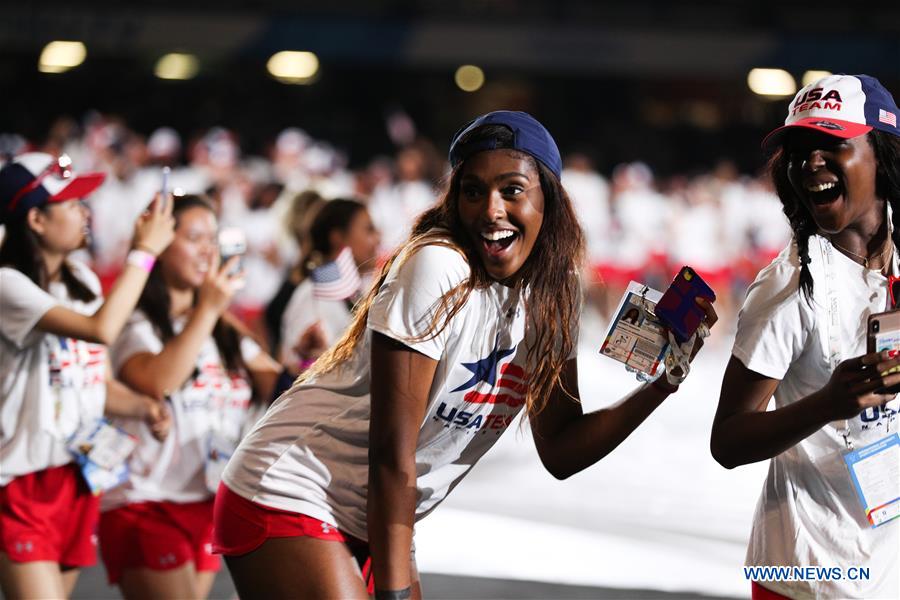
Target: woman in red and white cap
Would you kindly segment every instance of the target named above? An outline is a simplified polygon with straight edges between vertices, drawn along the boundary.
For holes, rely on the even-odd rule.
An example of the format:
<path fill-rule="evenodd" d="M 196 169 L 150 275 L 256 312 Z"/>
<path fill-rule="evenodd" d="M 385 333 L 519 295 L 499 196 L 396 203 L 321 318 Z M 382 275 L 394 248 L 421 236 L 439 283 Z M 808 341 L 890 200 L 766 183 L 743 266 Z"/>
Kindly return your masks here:
<path fill-rule="evenodd" d="M 86 266 L 68 258 L 69 253 L 85 245 L 88 213 L 81 200 L 102 184 L 104 175 L 73 173 L 68 157 L 29 152 L 14 159 L 0 168 L 0 218 L 7 231 L 0 250 L 0 587 L 6 597 L 66 597 L 72 590 L 80 567 L 94 565 L 97 556 L 94 530 L 98 515 L 98 499 L 84 482 L 66 442 L 78 429 L 102 418 L 107 392 L 117 405 L 135 400 L 134 395 L 109 380 L 105 347 L 117 337 L 134 307 L 155 258 L 173 239 L 173 222 L 169 211 L 158 202 L 136 223 L 133 249 L 127 267 L 104 302 L 96 275 Z"/>
<path fill-rule="evenodd" d="M 867 316 L 893 308 L 900 298 L 888 292 L 889 277 L 900 275 L 897 250 L 900 245 L 900 131 L 897 127 L 898 109 L 892 97 L 876 79 L 863 75 L 831 75 L 802 88 L 791 104 L 785 124 L 767 137 L 763 145 L 775 151 L 769 163 L 775 187 L 793 231 L 793 241 L 756 278 L 741 309 L 732 357 L 725 373 L 711 440 L 712 455 L 726 468 L 771 459 L 768 475 L 756 510 L 746 562 L 748 567 L 780 566 L 798 567 L 798 573 L 748 572 L 754 598 L 900 598 L 900 527 L 898 493 L 897 413 L 900 403 L 887 388 L 900 383 L 900 374 L 889 371 L 900 364 L 895 352 L 867 353 Z M 857 494 L 853 463 L 862 454 L 878 458 L 888 504 L 871 507 Z M 804 567 L 820 567 L 820 580 L 805 579 Z M 774 394 L 775 409 L 766 410 Z"/>

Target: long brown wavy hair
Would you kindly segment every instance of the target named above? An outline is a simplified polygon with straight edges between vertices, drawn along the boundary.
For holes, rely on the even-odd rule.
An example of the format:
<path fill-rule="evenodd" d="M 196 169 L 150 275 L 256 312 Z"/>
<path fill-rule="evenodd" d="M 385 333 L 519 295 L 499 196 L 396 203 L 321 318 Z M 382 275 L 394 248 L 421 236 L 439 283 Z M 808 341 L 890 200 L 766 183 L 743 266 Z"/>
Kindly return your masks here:
<path fill-rule="evenodd" d="M 527 349 L 526 360 L 531 375 L 526 396 L 526 413 L 532 417 L 542 412 L 556 384 L 562 389 L 560 377 L 564 364 L 576 345 L 577 324 L 581 307 L 581 285 L 579 276 L 584 254 L 584 236 L 568 196 L 557 177 L 544 165 L 529 155 L 512 150 L 531 162 L 538 173 L 544 200 L 542 229 L 529 256 L 515 276 L 515 287 L 525 290 L 526 328 L 533 342 Z M 488 274 L 459 218 L 458 201 L 460 176 L 465 165 L 464 161 L 451 172 L 441 200 L 418 218 L 407 242 L 392 254 L 366 294 L 357 305 L 353 321 L 344 334 L 298 381 L 307 381 L 314 376 L 327 373 L 348 362 L 365 334 L 369 310 L 388 273 L 395 263 L 401 265 L 420 248 L 427 245 L 439 245 L 452 248 L 465 258 L 470 268 L 470 276 L 438 299 L 433 319 L 425 333 L 409 341 L 430 339 L 440 334 L 465 304 L 473 290 L 486 288 L 496 282 Z M 489 125 L 472 131 L 462 143 L 475 148 L 486 139 L 494 140 L 498 149 L 512 149 L 512 133 L 503 126 Z"/>

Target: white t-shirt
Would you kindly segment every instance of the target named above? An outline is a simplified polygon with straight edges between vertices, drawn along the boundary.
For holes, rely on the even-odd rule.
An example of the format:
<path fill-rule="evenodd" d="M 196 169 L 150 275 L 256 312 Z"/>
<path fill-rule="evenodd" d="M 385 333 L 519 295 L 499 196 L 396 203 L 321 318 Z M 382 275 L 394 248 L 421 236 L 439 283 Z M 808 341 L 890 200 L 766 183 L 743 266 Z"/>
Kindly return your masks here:
<path fill-rule="evenodd" d="M 359 539 L 367 539 L 366 502 L 370 407 L 370 346 L 372 330 L 397 340 L 438 362 L 416 448 L 418 502 L 416 508 L 416 521 L 436 507 L 508 427 L 523 407 L 527 383 L 524 303 L 521 293 L 498 283 L 471 293 L 469 300 L 438 336 L 418 342 L 409 339 L 426 332 L 440 297 L 470 275 L 467 261 L 452 249 L 432 244 L 416 251 L 404 264 L 394 264 L 371 307 L 365 338 L 347 365 L 305 384 L 297 385 L 280 397 L 243 441 L 226 469 L 223 480 L 238 495 L 266 506 L 305 514 L 334 525 Z"/>
<path fill-rule="evenodd" d="M 320 323 L 326 340 L 329 345 L 338 339 L 350 324 L 353 316 L 347 301 L 316 298 L 313 293 L 314 287 L 312 280 L 308 278 L 299 284 L 293 293 L 282 317 L 281 326 L 281 356 L 290 366 L 299 364 L 300 358 L 293 349 L 297 344 L 302 334 L 317 321 Z"/>
<path fill-rule="evenodd" d="M 100 510 L 106 511 L 126 504 L 146 501 L 197 502 L 210 498 L 213 494 L 206 485 L 205 468 L 209 439 L 214 432 L 236 443 L 240 438 L 249 411 L 252 390 L 247 378 L 226 371 L 214 340 L 211 336 L 204 342 L 195 364 L 195 372 L 180 389 L 170 395 L 166 403 L 172 415 L 172 428 L 163 442 L 156 441 L 145 421 L 137 419 L 116 419 L 116 424 L 135 436 L 140 442 L 129 460 L 130 478 L 126 483 L 104 494 Z M 165 345 L 143 311 L 136 311 L 111 349 L 113 368 L 117 373 L 127 360 L 138 353 L 160 353 Z M 258 345 L 248 338 L 241 338 L 241 352 L 245 361 L 250 361 L 261 351 Z M 177 335 L 185 326 L 187 319 L 181 318 L 173 321 L 173 329 Z"/>
<path fill-rule="evenodd" d="M 845 443 L 837 428 L 830 423 L 770 461 L 769 472 L 756 510 L 746 564 L 839 567 L 865 566 L 870 568 L 870 581 L 764 582 L 765 587 L 793 598 L 900 598 L 900 520 L 894 520 L 874 529 L 870 528 L 843 459 Z M 778 409 L 820 390 L 830 378 L 825 271 L 822 252 L 828 243 L 816 235 L 809 239 L 810 270 L 815 283 L 813 307 L 798 293 L 800 269 L 796 246 L 792 244 L 761 272 L 750 289 L 740 314 L 733 354 L 750 370 L 780 381 L 774 396 Z M 866 316 L 885 310 L 887 287 L 883 274 L 867 270 L 839 252 L 833 251 L 834 281 L 838 303 L 840 360 L 866 354 Z M 851 441 L 857 449 L 883 438 L 892 416 L 891 431 L 896 432 L 899 400 L 894 398 L 885 410 L 871 409 L 849 421 Z"/>
<path fill-rule="evenodd" d="M 102 416 L 106 395 L 106 348 L 101 345 L 45 333 L 34 328 L 37 323 L 52 307 L 63 306 L 83 314 L 92 315 L 103 302 L 99 281 L 93 272 L 81 262 L 68 261 L 73 274 L 97 295 L 94 301 L 85 303 L 71 299 L 63 282 L 51 282 L 48 294 L 17 269 L 0 267 L 0 486 L 9 483 L 14 477 L 69 463 L 72 459 L 64 442 L 80 426 Z"/>

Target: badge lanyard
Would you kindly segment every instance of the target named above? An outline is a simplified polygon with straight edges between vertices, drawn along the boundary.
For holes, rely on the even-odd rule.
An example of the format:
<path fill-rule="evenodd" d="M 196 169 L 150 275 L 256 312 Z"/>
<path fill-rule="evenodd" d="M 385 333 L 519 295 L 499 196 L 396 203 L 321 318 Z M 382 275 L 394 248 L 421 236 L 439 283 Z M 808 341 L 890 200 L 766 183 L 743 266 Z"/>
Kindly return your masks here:
<path fill-rule="evenodd" d="M 837 292 L 837 286 L 834 262 L 834 249 L 832 244 L 821 236 L 816 235 L 825 273 L 824 283 L 826 290 L 826 327 L 828 331 L 828 360 L 830 369 L 833 373 L 841 361 L 842 354 L 839 335 L 840 325 L 839 302 Z M 847 450 L 854 450 L 853 443 L 850 439 L 850 423 L 848 419 L 830 423 L 843 437 Z M 896 273 L 898 269 L 898 259 L 896 249 L 892 254 L 891 265 L 892 271 Z"/>

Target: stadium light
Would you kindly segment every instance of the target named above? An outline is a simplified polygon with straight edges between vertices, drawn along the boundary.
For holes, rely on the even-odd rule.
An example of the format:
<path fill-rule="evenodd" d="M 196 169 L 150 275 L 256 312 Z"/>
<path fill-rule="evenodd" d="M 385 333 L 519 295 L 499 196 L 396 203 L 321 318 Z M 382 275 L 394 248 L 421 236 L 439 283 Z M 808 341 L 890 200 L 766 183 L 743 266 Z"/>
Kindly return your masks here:
<path fill-rule="evenodd" d="M 832 75 L 831 71 L 819 70 L 807 70 L 802 77 L 802 85 L 806 86 L 822 78 Z"/>
<path fill-rule="evenodd" d="M 485 81 L 484 71 L 479 67 L 474 65 L 462 65 L 456 70 L 454 79 L 457 86 L 462 90 L 468 92 L 474 92 L 481 88 Z"/>
<path fill-rule="evenodd" d="M 797 89 L 796 82 L 793 76 L 785 70 L 780 69 L 758 68 L 754 68 L 749 73 L 747 79 L 748 86 L 755 94 L 772 98 L 780 98 L 793 95 Z"/>
<path fill-rule="evenodd" d="M 196 76 L 199 69 L 199 62 L 195 55 L 183 53 L 170 53 L 161 57 L 157 62 L 154 71 L 157 78 L 169 80 L 189 80 Z"/>
<path fill-rule="evenodd" d="M 319 59 L 314 53 L 306 51 L 282 51 L 273 55 L 267 62 L 267 71 L 280 82 L 288 84 L 311 84 L 319 69 Z"/>
<path fill-rule="evenodd" d="M 86 57 L 86 47 L 82 42 L 76 41 L 52 41 L 45 46 L 42 51 L 39 59 L 38 70 L 45 73 L 61 73 L 69 70 L 82 64 Z"/>

